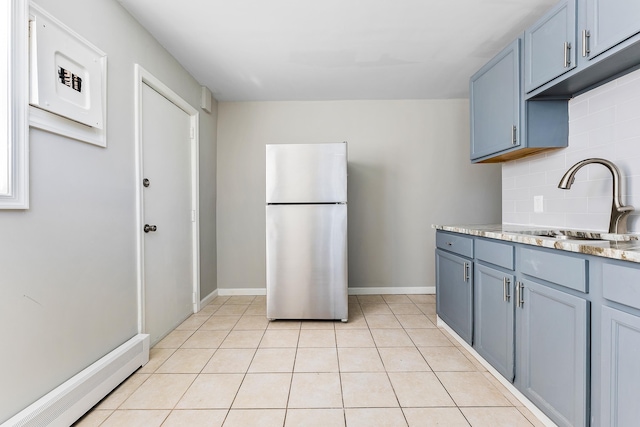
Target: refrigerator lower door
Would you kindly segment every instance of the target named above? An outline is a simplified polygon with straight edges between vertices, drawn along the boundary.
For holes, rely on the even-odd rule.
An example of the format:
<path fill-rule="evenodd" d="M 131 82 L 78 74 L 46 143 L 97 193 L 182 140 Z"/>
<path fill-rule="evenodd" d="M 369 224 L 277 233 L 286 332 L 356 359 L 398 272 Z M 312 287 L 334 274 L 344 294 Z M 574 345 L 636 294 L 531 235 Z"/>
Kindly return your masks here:
<path fill-rule="evenodd" d="M 347 240 L 347 204 L 326 204 L 324 205 L 267 205 L 266 212 L 267 245 L 266 249 L 267 273 L 267 318 L 272 319 L 338 319 L 346 321 L 348 317 Z"/>

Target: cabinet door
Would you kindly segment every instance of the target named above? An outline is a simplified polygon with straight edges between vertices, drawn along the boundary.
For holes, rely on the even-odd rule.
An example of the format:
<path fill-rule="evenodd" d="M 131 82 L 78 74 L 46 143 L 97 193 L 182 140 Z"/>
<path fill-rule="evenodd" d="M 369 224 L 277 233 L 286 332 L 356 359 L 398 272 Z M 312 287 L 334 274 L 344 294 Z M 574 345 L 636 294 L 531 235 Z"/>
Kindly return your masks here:
<path fill-rule="evenodd" d="M 471 146 L 471 159 L 473 160 L 509 149 L 520 144 L 520 63 L 520 39 L 517 39 L 500 53 L 473 76 L 470 81 Z"/>
<path fill-rule="evenodd" d="M 525 32 L 524 61 L 525 89 L 527 93 L 563 74 L 576 66 L 576 15 L 575 0 L 564 0 L 555 7 Z"/>
<path fill-rule="evenodd" d="M 514 373 L 514 315 L 513 290 L 514 276 L 476 262 L 474 276 L 474 316 L 475 320 L 474 329 L 474 347 L 493 367 L 510 381 L 513 381 Z"/>
<path fill-rule="evenodd" d="M 587 301 L 572 295 L 558 291 L 532 281 L 525 280 L 520 282 L 524 286 L 521 290 L 521 305 L 516 302 L 517 346 L 517 363 L 516 383 L 522 392 L 555 422 L 561 426 L 585 426 L 587 421 L 587 348 L 588 305 Z"/>
<path fill-rule="evenodd" d="M 470 344 L 472 343 L 472 290 L 472 278 L 473 270 L 471 260 L 440 250 L 436 250 L 436 292 L 437 314 L 461 337 Z"/>
<path fill-rule="evenodd" d="M 602 412 L 601 425 L 617 427 L 637 425 L 640 419 L 640 406 L 637 401 L 640 394 L 640 327 L 640 317 L 607 307 L 603 307 L 602 318 L 602 385 L 601 402 Z"/>
<path fill-rule="evenodd" d="M 588 50 L 587 57 L 591 59 L 602 53 L 636 34 L 640 33 L 640 1 L 636 0 L 584 0 L 586 11 L 586 28 L 582 28 L 581 31 L 588 31 L 589 35 L 587 43 Z"/>

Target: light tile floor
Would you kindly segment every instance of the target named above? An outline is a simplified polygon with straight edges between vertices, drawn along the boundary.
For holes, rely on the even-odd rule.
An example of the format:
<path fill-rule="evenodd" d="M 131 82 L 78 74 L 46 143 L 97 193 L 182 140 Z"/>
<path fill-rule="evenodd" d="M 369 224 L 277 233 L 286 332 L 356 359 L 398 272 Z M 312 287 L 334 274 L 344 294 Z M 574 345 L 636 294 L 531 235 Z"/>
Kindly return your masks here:
<path fill-rule="evenodd" d="M 540 422 L 445 331 L 435 326 L 435 297 L 431 295 L 369 295 L 349 297 L 349 322 L 317 321 L 266 321 L 265 296 L 218 297 L 198 313 L 193 315 L 152 348 L 149 363 L 136 372 L 80 420 L 77 426 L 142 426 L 281 427 L 304 426 L 340 427 L 509 426 L 542 426 Z"/>

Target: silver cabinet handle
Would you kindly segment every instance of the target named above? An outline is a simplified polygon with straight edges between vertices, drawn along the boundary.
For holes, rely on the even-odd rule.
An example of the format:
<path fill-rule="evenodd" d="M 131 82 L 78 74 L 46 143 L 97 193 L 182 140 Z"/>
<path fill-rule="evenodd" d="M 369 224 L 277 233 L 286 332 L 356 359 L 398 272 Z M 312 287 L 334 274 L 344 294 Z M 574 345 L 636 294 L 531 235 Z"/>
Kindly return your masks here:
<path fill-rule="evenodd" d="M 523 294 L 524 290 L 524 285 L 520 282 L 516 282 L 516 305 L 521 308 L 523 308 L 524 304 L 524 298 Z"/>
<path fill-rule="evenodd" d="M 520 298 L 519 303 L 521 308 L 525 307 L 524 306 L 524 286 L 521 282 L 520 284 L 521 289 L 520 292 Z"/>
<path fill-rule="evenodd" d="M 504 277 L 503 280 L 503 301 L 508 302 L 510 299 L 509 290 L 510 280 L 506 277 Z"/>
<path fill-rule="evenodd" d="M 588 56 L 590 52 L 589 45 L 590 32 L 587 30 L 583 30 L 582 33 L 582 54 L 583 58 Z"/>
<path fill-rule="evenodd" d="M 570 67 L 571 63 L 570 53 L 571 49 L 571 43 L 569 42 L 564 42 L 564 68 L 566 68 Z"/>
<path fill-rule="evenodd" d="M 468 282 L 469 278 L 469 264 L 468 262 L 464 262 L 463 267 L 463 280 L 464 282 Z"/>
<path fill-rule="evenodd" d="M 512 144 L 515 145 L 517 144 L 517 126 L 515 125 L 513 125 L 512 130 Z"/>

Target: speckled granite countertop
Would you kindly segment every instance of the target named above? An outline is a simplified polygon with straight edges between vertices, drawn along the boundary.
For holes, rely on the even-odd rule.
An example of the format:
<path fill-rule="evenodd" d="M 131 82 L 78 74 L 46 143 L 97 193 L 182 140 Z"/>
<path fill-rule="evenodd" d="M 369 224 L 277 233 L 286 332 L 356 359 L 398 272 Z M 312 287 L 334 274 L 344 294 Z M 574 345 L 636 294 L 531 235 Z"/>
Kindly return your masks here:
<path fill-rule="evenodd" d="M 434 229 L 476 236 L 524 244 L 598 256 L 608 258 L 640 263 L 640 234 L 613 234 L 591 231 L 568 230 L 570 235 L 563 240 L 556 237 L 540 236 L 535 234 L 546 234 L 550 236 L 563 233 L 559 230 L 547 227 L 534 227 L 500 224 L 491 224 L 487 225 L 433 225 Z M 600 240 L 579 240 L 580 237 L 587 237 Z"/>

